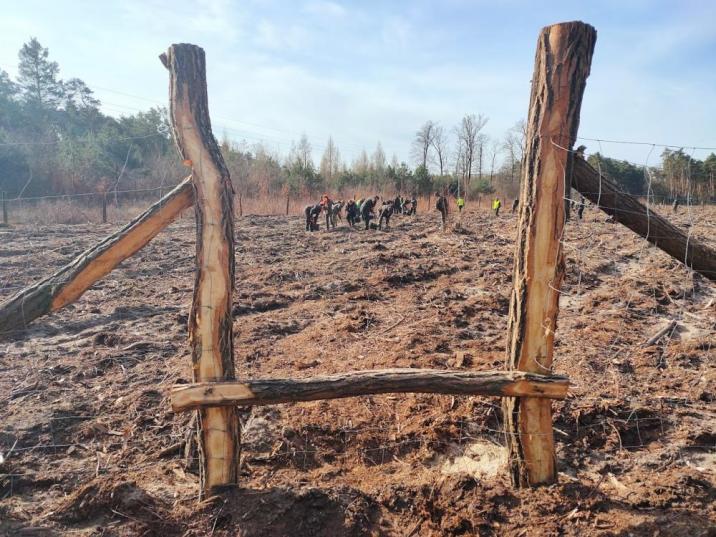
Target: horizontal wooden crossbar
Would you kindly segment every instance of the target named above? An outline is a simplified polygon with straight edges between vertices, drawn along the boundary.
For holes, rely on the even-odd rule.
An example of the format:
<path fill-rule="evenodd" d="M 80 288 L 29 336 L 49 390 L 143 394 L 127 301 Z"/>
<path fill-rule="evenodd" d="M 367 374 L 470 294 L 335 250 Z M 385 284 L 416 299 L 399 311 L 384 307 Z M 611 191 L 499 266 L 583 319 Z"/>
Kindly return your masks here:
<path fill-rule="evenodd" d="M 342 398 L 365 395 L 391 393 L 425 393 L 514 397 L 529 397 L 565 399 L 570 382 L 567 377 L 552 375 L 542 375 L 517 371 L 478 371 L 414 369 L 385 369 L 362 371 L 300 379 L 260 379 L 244 381 L 200 383 L 173 387 L 171 393 L 172 410 L 179 412 L 207 406 L 264 405 L 292 402 Z"/>

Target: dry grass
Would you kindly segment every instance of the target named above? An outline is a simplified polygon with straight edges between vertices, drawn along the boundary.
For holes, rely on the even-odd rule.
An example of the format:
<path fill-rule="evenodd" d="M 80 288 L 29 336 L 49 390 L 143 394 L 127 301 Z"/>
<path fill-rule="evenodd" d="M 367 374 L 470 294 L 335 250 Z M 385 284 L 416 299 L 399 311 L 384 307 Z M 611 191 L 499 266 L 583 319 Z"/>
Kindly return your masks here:
<path fill-rule="evenodd" d="M 93 197 L 81 198 L 58 198 L 35 200 L 9 200 L 8 205 L 8 221 L 10 225 L 17 224 L 48 225 L 53 224 L 85 224 L 102 222 L 102 209 L 100 199 Z M 248 216 L 252 215 L 265 216 L 300 216 L 307 205 L 315 203 L 319 200 L 319 196 L 305 196 L 289 199 L 287 214 L 286 197 L 281 194 L 275 196 L 267 196 L 235 199 L 236 216 Z M 119 203 L 109 202 L 107 206 L 107 219 L 109 223 L 124 223 L 135 217 L 160 198 L 157 196 L 128 199 L 119 198 Z M 418 198 L 418 211 L 422 213 L 434 210 L 434 201 L 431 195 Z M 376 194 L 373 192 L 359 190 L 346 195 L 334 195 L 334 199 L 365 198 Z M 468 200 L 468 206 L 489 209 L 492 196 L 488 195 L 479 200 Z M 381 197 L 389 199 L 395 196 L 395 192 L 377 192 Z M 501 195 L 503 202 L 503 210 L 509 209 L 509 199 Z M 190 217 L 191 211 L 185 211 L 182 218 Z"/>
<path fill-rule="evenodd" d="M 61 199 L 34 200 L 30 201 L 14 200 L 8 203 L 8 221 L 9 225 L 20 224 L 46 225 L 53 224 L 79 224 L 102 223 L 102 206 L 96 200 L 74 199 Z M 120 201 L 119 207 L 109 202 L 107 208 L 107 221 L 113 223 L 119 223 L 128 221 L 146 209 L 155 199 Z"/>
<path fill-rule="evenodd" d="M 102 209 L 100 199 L 93 197 L 72 198 L 59 198 L 32 200 L 8 200 L 8 221 L 9 225 L 20 224 L 46 225 L 57 224 L 75 225 L 102 222 Z M 317 202 L 320 196 L 305 196 L 289 199 L 288 214 L 285 195 L 280 194 L 275 196 L 266 196 L 235 199 L 236 216 L 284 216 L 301 216 L 306 206 Z M 119 224 L 126 223 L 159 199 L 158 195 L 129 199 L 120 197 L 117 205 L 111 199 L 107 206 L 107 219 L 109 223 Z M 502 201 L 502 212 L 509 212 L 512 199 L 498 193 L 467 200 L 467 207 L 473 210 L 488 211 L 493 197 L 499 197 Z M 706 227 L 706 234 L 712 233 L 714 229 L 713 224 L 703 220 L 702 215 L 709 206 L 695 205 L 689 207 L 682 206 L 680 211 L 691 212 L 695 226 L 699 228 Z M 422 213 L 434 211 L 434 201 L 433 196 L 418 197 L 418 211 Z M 368 191 L 358 190 L 349 194 L 343 193 L 333 195 L 334 199 L 365 198 L 376 194 Z M 670 206 L 655 206 L 657 211 L 669 218 L 673 216 Z M 378 192 L 382 199 L 395 197 L 395 192 Z M 191 218 L 193 214 L 190 209 L 182 213 L 182 218 Z M 450 209 L 454 209 L 452 203 Z"/>

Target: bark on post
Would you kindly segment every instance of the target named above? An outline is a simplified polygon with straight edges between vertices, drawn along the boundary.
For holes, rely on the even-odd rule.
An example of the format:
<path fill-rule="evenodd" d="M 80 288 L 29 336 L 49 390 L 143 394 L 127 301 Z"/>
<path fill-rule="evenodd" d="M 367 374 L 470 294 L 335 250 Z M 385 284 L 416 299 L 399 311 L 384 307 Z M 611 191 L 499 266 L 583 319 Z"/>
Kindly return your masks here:
<path fill-rule="evenodd" d="M 541 31 L 538 41 L 532 85 L 521 190 L 520 214 L 508 327 L 507 368 L 549 375 L 552 366 L 553 342 L 557 319 L 559 292 L 564 270 L 561 243 L 565 217 L 564 194 L 569 151 L 575 142 L 578 127 L 580 107 L 596 39 L 595 28 L 580 22 L 569 22 L 546 27 Z M 503 409 L 513 483 L 518 486 L 552 483 L 556 476 L 550 400 L 526 397 L 504 399 Z"/>
<path fill-rule="evenodd" d="M 651 211 L 634 197 L 622 191 L 616 184 L 596 170 L 582 158 L 575 156 L 571 179 L 573 187 L 607 214 L 613 216 L 615 221 L 624 225 L 680 262 L 707 278 L 716 281 L 716 251 L 683 231 L 655 212 Z"/>
<path fill-rule="evenodd" d="M 84 252 L 49 277 L 18 292 L 0 305 L 0 337 L 16 330 L 23 329 L 32 321 L 48 313 L 58 310 L 75 301 L 97 281 L 109 273 L 123 261 L 133 255 L 142 248 L 184 210 L 192 205 L 194 199 L 191 178 L 187 178 L 163 198 L 118 231 Z"/>
<path fill-rule="evenodd" d="M 196 275 L 192 308 L 189 320 L 189 338 L 192 354 L 194 382 L 226 381 L 235 379 L 231 312 L 234 276 L 233 190 L 228 171 L 211 129 L 208 105 L 204 49 L 191 44 L 174 44 L 160 58 L 170 73 L 170 113 L 173 132 L 180 153 L 186 165 L 191 166 L 195 192 L 196 238 Z M 240 436 L 238 416 L 235 407 L 210 407 L 200 409 L 198 437 L 202 490 L 207 493 L 214 487 L 238 483 Z"/>

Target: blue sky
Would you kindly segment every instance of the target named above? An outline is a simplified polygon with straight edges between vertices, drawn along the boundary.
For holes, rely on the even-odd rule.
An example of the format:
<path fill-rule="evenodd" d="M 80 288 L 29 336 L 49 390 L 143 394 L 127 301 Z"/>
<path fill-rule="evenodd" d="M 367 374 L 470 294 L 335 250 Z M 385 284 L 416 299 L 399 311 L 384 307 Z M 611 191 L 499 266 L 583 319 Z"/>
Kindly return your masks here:
<path fill-rule="evenodd" d="M 496 138 L 526 114 L 536 40 L 541 26 L 576 19 L 595 25 L 599 37 L 583 103 L 580 135 L 592 138 L 644 141 L 692 146 L 716 147 L 716 2 L 620 0 L 599 2 L 479 1 L 346 2 L 323 0 L 198 0 L 194 1 L 126 0 L 121 2 L 27 0 L 8 2 L 0 20 L 0 67 L 15 76 L 19 47 L 32 36 L 36 36 L 60 65 L 62 78 L 80 77 L 94 89 L 109 114 L 118 115 L 166 103 L 167 74 L 156 57 L 173 42 L 190 42 L 202 46 L 207 52 L 210 107 L 215 133 L 251 143 L 260 141 L 284 155 L 304 131 L 309 136 L 317 160 L 330 134 L 348 161 L 364 147 L 370 152 L 380 140 L 389 159 L 393 153 L 408 161 L 413 133 L 428 118 L 450 130 L 465 113 L 480 113 L 490 118 L 484 132 Z M 633 161 L 655 163 L 662 148 L 614 144 L 585 142 L 590 150 Z M 695 150 L 694 156 L 701 159 L 708 151 Z"/>

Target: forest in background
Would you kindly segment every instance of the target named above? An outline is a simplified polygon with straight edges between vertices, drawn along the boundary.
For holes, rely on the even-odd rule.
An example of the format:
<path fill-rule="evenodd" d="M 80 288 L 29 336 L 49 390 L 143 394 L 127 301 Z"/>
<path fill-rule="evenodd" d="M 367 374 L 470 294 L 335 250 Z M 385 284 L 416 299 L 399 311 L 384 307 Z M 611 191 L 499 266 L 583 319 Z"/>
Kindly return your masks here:
<path fill-rule="evenodd" d="M 171 139 L 166 109 L 158 107 L 117 118 L 102 113 L 99 102 L 88 85 L 79 78 L 61 79 L 59 65 L 49 58 L 49 50 L 33 37 L 19 51 L 18 75 L 13 81 L 6 71 L 0 69 L 0 189 L 10 198 L 21 198 L 157 188 L 176 184 L 187 173 L 180 163 Z M 237 192 L 244 197 L 315 196 L 324 191 L 346 196 L 370 191 L 424 195 L 445 189 L 466 191 L 467 195 L 496 192 L 508 198 L 517 197 L 525 134 L 524 121 L 518 122 L 500 138 L 493 138 L 483 132 L 489 118 L 481 114 L 467 114 L 451 129 L 428 120 L 415 132 L 409 162 L 387 157 L 379 141 L 373 151 L 363 150 L 351 163 L 343 159 L 337 145 L 329 137 L 320 160 L 315 163 L 311 143 L 304 134 L 284 156 L 261 145 L 223 138 L 220 144 Z M 650 195 L 662 200 L 715 200 L 716 154 L 712 153 L 702 161 L 692 158 L 686 149 L 664 149 L 658 166 L 645 167 L 592 152 L 587 160 L 620 184 L 625 191 L 638 195 Z"/>

